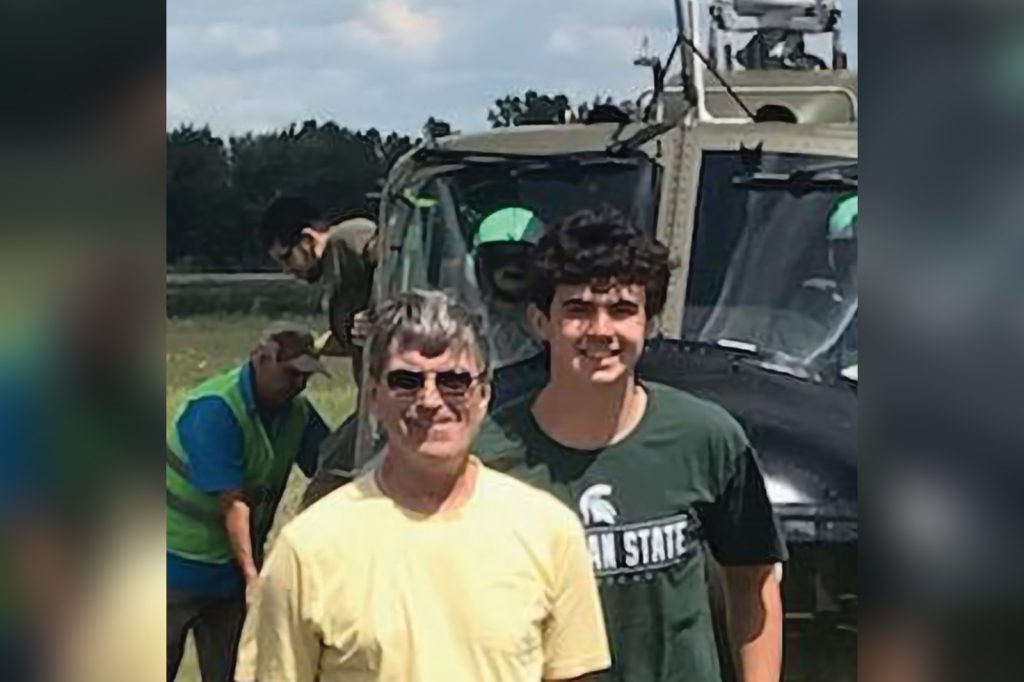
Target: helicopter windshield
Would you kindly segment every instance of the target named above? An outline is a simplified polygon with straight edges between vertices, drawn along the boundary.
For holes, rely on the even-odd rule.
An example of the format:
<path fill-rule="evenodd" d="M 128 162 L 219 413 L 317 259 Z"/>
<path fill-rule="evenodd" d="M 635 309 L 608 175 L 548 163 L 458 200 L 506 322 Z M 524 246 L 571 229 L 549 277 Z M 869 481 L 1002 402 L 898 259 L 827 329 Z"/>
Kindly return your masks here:
<path fill-rule="evenodd" d="M 753 352 L 764 364 L 801 377 L 848 376 L 857 363 L 857 221 L 856 166 L 851 160 L 802 154 L 751 153 L 747 151 L 706 152 L 703 160 L 682 330 L 684 340 Z"/>
<path fill-rule="evenodd" d="M 385 294 L 414 288 L 453 289 L 487 314 L 495 368 L 510 365 L 539 353 L 542 347 L 525 331 L 525 271 L 531 241 L 557 219 L 582 209 L 612 208 L 653 233 L 655 228 L 658 167 L 644 155 L 618 157 L 577 155 L 517 158 L 510 156 L 482 160 L 468 155 L 460 161 L 449 156 L 435 163 L 425 163 L 406 176 L 406 180 L 389 189 L 385 199 L 385 223 L 391 256 L 385 264 L 384 279 Z M 537 227 L 527 236 L 482 239 L 480 227 L 488 217 L 511 207 L 529 213 Z"/>

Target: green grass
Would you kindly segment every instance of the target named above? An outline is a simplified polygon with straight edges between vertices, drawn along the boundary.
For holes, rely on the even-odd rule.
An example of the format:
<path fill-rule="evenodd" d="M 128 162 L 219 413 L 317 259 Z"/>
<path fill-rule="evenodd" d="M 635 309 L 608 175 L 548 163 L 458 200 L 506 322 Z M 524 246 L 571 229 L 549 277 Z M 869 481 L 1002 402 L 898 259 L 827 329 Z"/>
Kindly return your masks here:
<path fill-rule="evenodd" d="M 313 314 L 318 310 L 321 288 L 290 278 L 239 275 L 228 278 L 211 275 L 195 275 L 187 278 L 169 277 L 166 286 L 165 297 L 167 314 L 169 318 L 230 314 L 252 316 L 298 313 Z"/>
<path fill-rule="evenodd" d="M 273 320 L 268 317 L 244 315 L 172 318 L 167 321 L 166 342 L 167 414 L 169 423 L 188 391 L 205 379 L 242 363 L 262 331 Z M 334 428 L 349 414 L 355 403 L 355 389 L 348 360 L 328 359 L 326 363 L 333 376 L 330 380 L 317 374 L 311 381 L 306 393 L 327 423 Z M 306 478 L 296 469 L 291 478 L 268 541 L 271 546 L 282 525 L 296 514 Z M 177 678 L 179 682 L 198 682 L 200 678 L 194 651 L 190 643 Z M 298 317 L 291 317 L 321 330 L 325 321 Z"/>

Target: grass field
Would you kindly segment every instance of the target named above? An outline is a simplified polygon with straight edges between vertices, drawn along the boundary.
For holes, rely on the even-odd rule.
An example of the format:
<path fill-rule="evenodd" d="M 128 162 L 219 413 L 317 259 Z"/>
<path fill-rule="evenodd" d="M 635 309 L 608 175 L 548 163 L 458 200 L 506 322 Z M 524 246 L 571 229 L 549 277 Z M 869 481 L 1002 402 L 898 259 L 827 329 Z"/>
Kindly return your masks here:
<path fill-rule="evenodd" d="M 166 342 L 167 420 L 172 418 L 185 394 L 204 379 L 231 368 L 243 362 L 265 326 L 271 322 L 271 318 L 247 315 L 233 316 L 207 316 L 172 318 L 167 321 Z M 347 360 L 328 359 L 326 364 L 334 377 L 330 379 L 317 375 L 311 381 L 306 392 L 329 425 L 336 426 L 348 415 L 355 403 L 355 390 Z M 306 480 L 296 469 L 277 515 L 275 527 L 270 536 L 271 544 L 279 528 L 295 514 Z M 198 682 L 200 678 L 193 649 L 189 646 L 177 679 L 181 682 Z M 317 323 L 307 318 L 290 318 L 309 324 Z M 320 320 L 318 328 L 324 325 Z"/>

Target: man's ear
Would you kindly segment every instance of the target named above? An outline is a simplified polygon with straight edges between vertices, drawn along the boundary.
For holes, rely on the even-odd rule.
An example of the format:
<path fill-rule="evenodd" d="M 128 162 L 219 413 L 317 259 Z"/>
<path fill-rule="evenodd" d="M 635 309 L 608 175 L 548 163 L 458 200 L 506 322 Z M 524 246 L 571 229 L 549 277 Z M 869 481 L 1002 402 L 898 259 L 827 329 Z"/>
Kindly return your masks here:
<path fill-rule="evenodd" d="M 645 327 L 645 336 L 647 340 L 653 339 L 656 335 L 658 331 L 658 317 L 651 317 L 647 319 Z"/>
<path fill-rule="evenodd" d="M 493 394 L 492 385 L 490 381 L 481 383 L 482 396 L 481 405 L 483 413 L 486 413 L 490 401 Z"/>
<path fill-rule="evenodd" d="M 543 342 L 549 342 L 548 325 L 550 321 L 549 316 L 532 302 L 527 306 L 526 315 L 527 329 L 534 337 Z"/>
<path fill-rule="evenodd" d="M 367 405 L 370 415 L 376 418 L 379 416 L 376 406 L 377 398 L 378 398 L 379 386 L 374 380 L 367 375 L 364 375 L 364 388 L 367 401 Z"/>
<path fill-rule="evenodd" d="M 278 348 L 278 344 L 273 341 L 268 341 L 257 346 L 250 352 L 250 359 L 254 366 L 264 366 L 268 363 L 276 360 Z"/>

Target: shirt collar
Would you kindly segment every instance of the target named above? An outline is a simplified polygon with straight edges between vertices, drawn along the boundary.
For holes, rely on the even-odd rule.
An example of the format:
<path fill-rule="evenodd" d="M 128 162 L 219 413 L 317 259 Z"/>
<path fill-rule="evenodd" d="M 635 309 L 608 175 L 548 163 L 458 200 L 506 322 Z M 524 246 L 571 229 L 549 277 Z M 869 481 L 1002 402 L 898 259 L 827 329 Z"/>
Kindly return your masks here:
<path fill-rule="evenodd" d="M 267 412 L 261 412 L 256 401 L 255 388 L 254 368 L 250 359 L 243 365 L 239 381 L 240 388 L 247 413 L 252 414 L 256 414 L 269 421 L 273 421 L 290 410 L 294 402 L 292 401 L 275 410 Z"/>
<path fill-rule="evenodd" d="M 246 361 L 242 368 L 239 381 L 243 400 L 248 413 L 258 413 L 258 407 L 255 396 L 254 377 L 254 370 L 251 361 Z"/>

